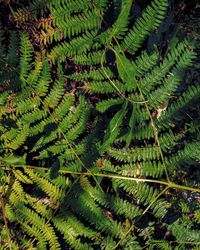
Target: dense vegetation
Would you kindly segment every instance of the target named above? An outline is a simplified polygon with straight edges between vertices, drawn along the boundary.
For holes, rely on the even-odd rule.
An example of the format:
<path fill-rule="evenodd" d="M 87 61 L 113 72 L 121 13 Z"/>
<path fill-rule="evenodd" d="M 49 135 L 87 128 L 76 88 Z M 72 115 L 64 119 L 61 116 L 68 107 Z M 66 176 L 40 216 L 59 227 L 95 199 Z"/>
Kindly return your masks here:
<path fill-rule="evenodd" d="M 0 177 L 0 206 L 1 210 L 0 223 L 0 249 L 84 249 L 200 249 L 200 186 L 199 182 L 200 144 L 200 87 L 198 82 L 185 79 L 186 70 L 197 67 L 196 41 L 177 34 L 170 0 L 139 1 L 125 0 L 56 0 L 10 1 L 2 0 L 1 4 L 0 45 Z"/>

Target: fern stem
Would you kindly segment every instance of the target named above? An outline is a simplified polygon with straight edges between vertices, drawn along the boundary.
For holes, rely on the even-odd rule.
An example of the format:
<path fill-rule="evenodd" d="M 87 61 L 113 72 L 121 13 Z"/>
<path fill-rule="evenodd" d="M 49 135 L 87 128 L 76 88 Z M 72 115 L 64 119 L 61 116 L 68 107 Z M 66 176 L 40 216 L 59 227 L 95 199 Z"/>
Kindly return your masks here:
<path fill-rule="evenodd" d="M 153 129 L 154 133 L 155 141 L 158 146 L 158 148 L 163 164 L 166 177 L 168 182 L 170 182 L 170 180 L 167 169 L 164 158 L 163 153 L 161 148 L 159 139 L 158 135 L 158 131 L 153 120 L 153 118 L 150 111 L 148 106 L 146 102 L 145 105 L 145 107 L 149 115 L 151 121 L 151 125 Z M 136 82 L 137 86 L 141 96 L 142 96 L 143 99 L 144 97 L 143 93 L 137 81 Z"/>
<path fill-rule="evenodd" d="M 117 243 L 114 247 L 113 250 L 117 249 L 117 248 L 126 237 L 133 229 L 134 227 L 134 225 L 131 225 L 131 226 L 127 232 L 125 234 Z"/>
<path fill-rule="evenodd" d="M 176 241 L 169 241 L 169 244 L 177 244 L 175 243 L 180 244 L 195 245 L 200 245 L 200 242 L 196 242 L 184 241 L 180 241 L 176 240 L 178 241 L 174 240 Z M 151 243 L 156 243 L 154 244 L 159 243 L 160 243 L 159 239 L 158 241 L 151 241 Z"/>
<path fill-rule="evenodd" d="M 101 60 L 101 66 L 104 73 L 113 87 L 117 90 L 119 95 L 126 99 L 128 101 L 134 103 L 144 104 L 150 118 L 152 127 L 153 127 L 154 135 L 157 146 L 158 144 L 159 151 L 164 167 L 165 174 L 168 182 L 170 182 L 170 180 L 164 158 L 160 144 L 158 135 L 158 131 L 153 120 L 153 118 L 149 109 L 148 104 L 147 105 L 148 100 L 146 101 L 144 97 L 143 93 L 137 81 L 136 80 L 137 87 L 141 96 L 144 101 L 140 102 L 133 101 L 128 98 L 119 90 L 115 84 L 110 78 L 104 69 L 103 62 L 103 58 L 105 55 L 107 49 L 105 49 L 102 55 Z M 114 39 L 120 51 L 124 54 L 124 52 L 121 47 L 116 37 L 114 37 Z M 118 54 L 116 50 L 111 47 L 108 47 L 116 54 L 114 55 L 118 56 Z M 123 68 L 126 70 L 126 67 Z"/>
<path fill-rule="evenodd" d="M 161 157 L 161 159 L 163 163 L 165 174 L 168 182 L 170 182 L 170 180 L 167 169 L 164 158 L 163 153 L 161 148 L 159 139 L 158 135 L 158 131 L 153 120 L 153 118 L 150 111 L 147 103 L 149 101 L 145 101 L 144 104 L 150 118 L 152 127 L 154 132 L 155 141 L 158 146 L 160 155 Z M 145 98 L 141 89 L 138 83 L 138 81 L 136 81 L 137 87 L 141 96 L 142 99 L 145 100 Z M 119 48 L 120 52 L 121 50 L 124 55 L 124 53 L 116 37 L 114 37 L 114 39 L 116 43 Z M 117 56 L 117 51 L 112 48 L 112 49 Z M 124 65 L 124 69 L 126 70 L 126 68 Z M 128 75 L 128 72 L 127 73 Z"/>
<path fill-rule="evenodd" d="M 65 174 L 70 174 L 77 175 L 101 177 L 115 179 L 119 179 L 123 180 L 141 182 L 154 183 L 163 185 L 167 186 L 167 188 L 179 189 L 191 191 L 200 193 L 200 189 L 177 184 L 172 182 L 157 180 L 142 178 L 138 178 L 125 176 L 121 175 L 113 174 L 112 175 L 100 173 L 85 172 L 67 171 L 69 170 L 60 169 L 59 172 Z M 20 165 L 14 167 L 25 168 L 29 168 L 37 170 L 41 170 L 48 171 L 49 169 L 50 168 L 41 167 L 26 165 Z M 0 166 L 3 167 L 5 167 L 5 165 L 1 164 Z M 4 170 L 8 170 L 9 172 L 9 168 Z"/>
<path fill-rule="evenodd" d="M 170 244 L 174 243 L 181 244 L 186 244 L 189 245 L 187 244 L 192 245 L 200 245 L 200 242 L 194 242 L 180 241 L 170 241 Z"/>
<path fill-rule="evenodd" d="M 168 186 L 163 190 L 154 198 L 143 212 L 142 214 L 144 215 L 149 209 L 157 200 L 160 196 L 164 194 L 170 187 Z"/>
<path fill-rule="evenodd" d="M 183 185 L 179 185 L 175 183 L 171 182 L 167 183 L 169 184 L 169 188 L 179 189 L 195 192 L 199 192 L 200 194 L 200 189 L 199 188 L 195 188 Z"/>
<path fill-rule="evenodd" d="M 158 135 L 158 131 L 153 120 L 153 118 L 150 111 L 148 106 L 146 102 L 145 105 L 145 107 L 149 115 L 151 122 L 152 127 L 154 132 L 155 141 L 158 146 L 158 148 L 163 164 L 166 177 L 168 182 L 170 182 L 170 180 L 167 169 L 165 162 L 163 153 L 161 147 Z M 144 96 L 141 89 L 140 88 L 139 83 L 138 85 L 138 81 L 137 83 L 136 81 L 138 89 L 143 99 L 144 97 Z"/>

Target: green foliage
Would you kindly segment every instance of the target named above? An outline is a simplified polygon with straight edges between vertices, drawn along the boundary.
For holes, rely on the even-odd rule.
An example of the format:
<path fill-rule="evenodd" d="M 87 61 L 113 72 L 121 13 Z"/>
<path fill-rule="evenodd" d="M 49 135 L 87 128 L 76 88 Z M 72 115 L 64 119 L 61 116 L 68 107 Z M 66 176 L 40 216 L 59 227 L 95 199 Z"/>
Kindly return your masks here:
<path fill-rule="evenodd" d="M 17 9 L 14 2 L 10 3 L 10 15 L 0 26 L 0 84 L 2 88 L 0 96 L 0 148 L 1 152 L 0 187 L 0 245 L 5 249 L 135 249 L 198 249 L 200 236 L 199 231 L 200 216 L 199 211 L 199 184 L 190 180 L 191 172 L 199 178 L 198 170 L 200 158 L 199 131 L 199 104 L 200 90 L 198 85 L 194 83 L 187 84 L 183 90 L 184 71 L 192 65 L 196 55 L 191 44 L 185 40 L 168 49 L 165 56 L 161 56 L 156 44 L 150 52 L 145 49 L 145 43 L 152 32 L 157 30 L 168 14 L 168 0 L 153 0 L 135 21 L 131 15 L 134 4 L 132 0 L 105 0 L 83 1 L 59 0 L 37 1 L 26 3 L 23 7 L 24 1 L 18 1 Z M 17 27 L 18 31 L 13 32 L 10 27 Z"/>

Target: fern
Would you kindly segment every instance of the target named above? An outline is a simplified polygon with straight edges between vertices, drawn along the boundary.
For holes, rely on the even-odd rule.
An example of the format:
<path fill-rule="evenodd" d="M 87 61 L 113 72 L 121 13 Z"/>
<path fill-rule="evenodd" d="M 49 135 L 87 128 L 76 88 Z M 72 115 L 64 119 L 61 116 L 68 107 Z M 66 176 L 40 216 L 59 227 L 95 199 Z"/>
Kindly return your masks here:
<path fill-rule="evenodd" d="M 0 205 L 1 211 L 0 222 L 0 243 L 3 249 L 172 249 L 199 249 L 199 185 L 193 181 L 192 174 L 199 180 L 199 114 L 198 110 L 199 104 L 199 84 L 189 83 L 182 90 L 185 69 L 191 66 L 196 56 L 193 46 L 185 39 L 168 48 L 165 56 L 154 45 L 151 52 L 147 52 L 145 44 L 152 32 L 159 30 L 169 12 L 169 0 L 152 0 L 137 19 L 132 18 L 132 11 L 135 6 L 132 0 L 93 0 L 58 0 L 44 1 L 34 0 L 26 3 L 22 1 L 10 2 L 10 13 L 0 26 L 0 85 L 2 86 L 0 98 L 0 145 L 1 149 L 0 166 Z M 14 33 L 12 27 L 18 28 Z"/>
<path fill-rule="evenodd" d="M 20 60 L 20 78 L 23 82 L 27 76 L 31 68 L 31 63 L 30 65 L 31 59 L 32 47 L 28 37 L 27 34 L 23 34 L 21 37 L 21 48 L 22 54 Z"/>
<path fill-rule="evenodd" d="M 152 31 L 152 30 L 157 28 L 159 26 L 163 19 L 165 15 L 168 5 L 168 1 L 166 0 L 159 1 L 155 0 L 146 9 L 143 13 L 141 17 L 138 19 L 134 25 L 133 29 L 129 31 L 129 33 L 125 36 L 123 44 L 122 43 L 123 48 L 128 48 L 130 52 L 130 53 L 134 54 L 136 50 L 140 47 L 142 43 L 145 39 Z"/>

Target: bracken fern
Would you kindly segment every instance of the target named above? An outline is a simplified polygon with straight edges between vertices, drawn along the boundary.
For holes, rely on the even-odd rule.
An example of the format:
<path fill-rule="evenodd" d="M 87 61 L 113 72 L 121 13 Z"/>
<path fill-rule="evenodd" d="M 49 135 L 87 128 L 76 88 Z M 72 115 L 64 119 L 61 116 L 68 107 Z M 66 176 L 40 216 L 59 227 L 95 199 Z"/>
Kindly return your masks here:
<path fill-rule="evenodd" d="M 155 44 L 151 51 L 147 51 L 145 44 L 149 36 L 159 28 L 168 14 L 168 0 L 153 0 L 136 20 L 132 15 L 132 11 L 136 6 L 132 0 L 101 0 L 87 1 L 58 0 L 40 1 L 36 0 L 17 8 L 11 2 L 9 22 L 18 27 L 18 31 L 8 30 L 6 35 L 2 23 L 0 27 L 0 82 L 2 90 L 0 97 L 0 117 L 1 177 L 0 186 L 1 228 L 0 243 L 3 249 L 168 249 L 197 249 L 200 243 L 199 222 L 199 188 L 187 177 L 191 171 L 197 172 L 200 158 L 199 127 L 199 112 L 195 112 L 194 107 L 199 106 L 200 89 L 197 84 L 190 83 L 182 90 L 185 69 L 191 66 L 196 56 L 193 46 L 185 40 L 170 46 L 163 57 Z"/>

